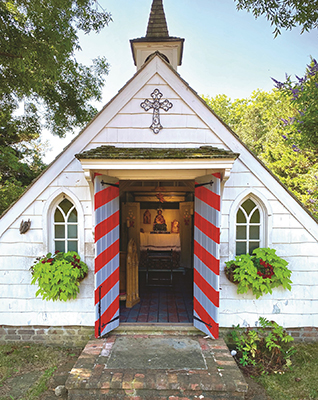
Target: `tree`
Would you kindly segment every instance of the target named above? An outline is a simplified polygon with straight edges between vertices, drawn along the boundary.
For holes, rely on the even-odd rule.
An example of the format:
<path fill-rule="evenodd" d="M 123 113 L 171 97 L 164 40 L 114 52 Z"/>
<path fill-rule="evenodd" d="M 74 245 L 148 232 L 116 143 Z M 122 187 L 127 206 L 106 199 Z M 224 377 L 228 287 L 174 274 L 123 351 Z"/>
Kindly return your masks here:
<path fill-rule="evenodd" d="M 318 24 L 318 0 L 235 0 L 238 9 L 240 10 L 245 9 L 253 14 L 256 18 L 263 15 L 270 21 L 271 25 L 275 26 L 274 33 L 275 37 L 281 33 L 279 29 L 291 29 L 297 26 L 301 26 L 301 33 L 317 28 Z"/>
<path fill-rule="evenodd" d="M 203 97 L 208 104 L 234 131 L 240 138 L 257 156 L 261 157 L 269 143 L 277 144 L 283 141 L 282 136 L 284 132 L 284 125 L 283 118 L 292 111 L 289 99 L 286 99 L 280 92 L 266 92 L 259 90 L 255 90 L 249 98 L 245 99 L 236 99 L 233 101 L 225 95 L 217 95 L 215 98 Z"/>
<path fill-rule="evenodd" d="M 0 184 L 0 213 L 14 200 L 43 168 L 40 158 L 41 154 L 37 141 L 43 128 L 49 129 L 53 134 L 63 137 L 67 132 L 83 126 L 95 115 L 96 109 L 90 105 L 91 100 L 101 100 L 101 92 L 108 69 L 108 65 L 104 57 L 94 59 L 91 67 L 84 66 L 76 60 L 75 52 L 80 50 L 78 32 L 82 31 L 86 34 L 93 32 L 98 32 L 108 24 L 111 19 L 111 15 L 100 8 L 95 0 L 2 0 L 0 4 Z"/>
<path fill-rule="evenodd" d="M 287 114 L 283 121 L 285 125 L 285 139 L 292 143 L 293 146 L 297 146 L 306 149 L 311 148 L 318 153 L 318 64 L 316 60 L 312 59 L 310 64 L 308 65 L 304 76 L 300 78 L 301 77 L 296 76 L 297 81 L 293 81 L 290 76 L 286 76 L 286 82 L 280 82 L 274 79 L 275 85 L 278 90 L 289 99 L 293 107 L 292 113 Z"/>
<path fill-rule="evenodd" d="M 45 127 L 49 129 L 55 134 L 62 136 L 68 131 L 89 121 L 96 111 L 89 103 L 92 99 L 101 100 L 101 90 L 108 67 L 105 58 L 98 58 L 94 60 L 91 68 L 86 67 L 76 61 L 75 51 L 80 49 L 78 31 L 82 30 L 87 34 L 93 31 L 98 32 L 110 21 L 109 13 L 96 11 L 93 6 L 97 4 L 94 0 L 8 0 L 0 2 L 0 59 L 1 71 L 0 92 L 1 106 L 6 108 L 8 122 L 15 120 L 14 113 L 19 102 L 23 101 L 25 105 L 25 114 L 33 124 L 33 130 L 39 133 L 40 123 L 40 114 L 44 119 Z"/>
<path fill-rule="evenodd" d="M 233 101 L 224 95 L 219 95 L 213 98 L 203 97 L 208 105 L 237 133 L 239 137 L 264 163 L 298 199 L 318 218 L 318 163 L 315 150 L 299 148 L 286 139 L 285 124 L 285 117 L 295 110 L 290 97 L 278 90 L 267 92 L 257 90 L 247 99 L 237 99 Z"/>

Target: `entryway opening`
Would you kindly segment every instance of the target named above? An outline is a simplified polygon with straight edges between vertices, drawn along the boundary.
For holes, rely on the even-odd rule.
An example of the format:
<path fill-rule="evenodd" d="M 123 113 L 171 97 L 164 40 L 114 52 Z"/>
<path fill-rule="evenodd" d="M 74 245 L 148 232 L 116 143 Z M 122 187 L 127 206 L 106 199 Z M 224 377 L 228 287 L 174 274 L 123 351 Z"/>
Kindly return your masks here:
<path fill-rule="evenodd" d="M 193 256 L 194 214 L 194 180 L 121 180 L 119 184 L 120 194 L 120 323 L 193 323 Z M 128 272 L 132 258 L 130 251 L 132 240 L 136 243 L 135 249 L 138 259 L 138 271 L 135 275 Z M 129 291 L 137 291 L 139 295 L 133 294 L 134 301 L 128 301 Z"/>

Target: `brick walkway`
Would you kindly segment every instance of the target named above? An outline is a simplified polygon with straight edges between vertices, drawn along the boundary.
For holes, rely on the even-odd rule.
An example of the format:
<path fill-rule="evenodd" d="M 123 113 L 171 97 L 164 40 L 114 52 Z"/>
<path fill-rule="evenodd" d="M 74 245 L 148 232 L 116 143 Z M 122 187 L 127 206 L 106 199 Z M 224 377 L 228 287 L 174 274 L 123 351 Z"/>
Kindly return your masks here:
<path fill-rule="evenodd" d="M 69 400 L 93 399 L 104 400 L 108 399 L 155 400 L 223 400 L 227 399 L 236 400 L 242 400 L 248 388 L 243 377 L 223 340 L 215 340 L 205 337 L 193 329 L 161 330 L 148 327 L 143 331 L 138 331 L 133 327 L 126 327 L 121 326 L 106 338 L 90 340 L 72 370 L 66 384 Z M 169 346 L 161 346 L 155 355 L 151 349 L 151 343 L 161 342 Z M 178 354 L 184 362 L 185 368 L 178 367 Z M 148 357 L 157 358 L 157 364 L 152 362 Z M 144 343 L 144 346 L 133 346 L 133 343 Z M 188 350 L 184 343 L 192 346 Z M 173 365 L 173 369 L 169 367 L 169 362 Z M 116 366 L 116 360 L 121 363 Z M 168 352 L 170 344 L 172 350 Z M 199 359 L 193 361 L 194 356 Z M 151 356 L 147 355 L 150 350 Z M 185 367 L 190 364 L 190 368 Z"/>

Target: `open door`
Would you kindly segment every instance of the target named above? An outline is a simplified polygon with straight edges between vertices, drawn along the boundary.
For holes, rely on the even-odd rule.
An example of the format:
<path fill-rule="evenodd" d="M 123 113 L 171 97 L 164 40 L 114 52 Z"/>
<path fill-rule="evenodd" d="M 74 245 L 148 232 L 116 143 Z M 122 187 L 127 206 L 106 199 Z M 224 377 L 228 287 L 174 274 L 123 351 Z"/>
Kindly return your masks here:
<path fill-rule="evenodd" d="M 220 174 L 207 175 L 209 176 L 200 177 L 195 180 L 195 204 L 194 227 L 194 326 L 213 338 L 218 338 L 219 334 L 218 312 L 219 308 L 219 255 L 220 233 Z"/>
<path fill-rule="evenodd" d="M 100 337 L 114 329 L 119 325 L 119 181 L 114 178 L 102 175 L 96 175 L 94 181 L 95 235 L 95 337 Z"/>

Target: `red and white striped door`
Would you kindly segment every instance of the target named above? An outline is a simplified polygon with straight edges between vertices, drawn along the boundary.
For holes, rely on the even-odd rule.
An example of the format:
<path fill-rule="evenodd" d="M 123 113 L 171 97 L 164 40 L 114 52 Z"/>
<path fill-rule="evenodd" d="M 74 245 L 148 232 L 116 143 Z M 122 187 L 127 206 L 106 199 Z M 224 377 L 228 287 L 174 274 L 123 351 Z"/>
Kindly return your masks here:
<path fill-rule="evenodd" d="M 96 175 L 94 181 L 94 188 L 95 193 L 94 197 L 95 219 L 95 336 L 100 337 L 114 329 L 119 325 L 119 185 L 118 181 L 114 183 L 114 178 L 101 175 Z"/>
<path fill-rule="evenodd" d="M 218 312 L 219 308 L 219 255 L 220 233 L 220 174 L 215 174 L 207 176 L 200 177 L 195 180 L 195 207 L 194 230 L 194 326 L 213 338 L 218 338 L 219 334 Z"/>

